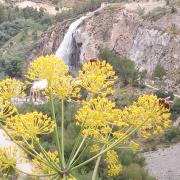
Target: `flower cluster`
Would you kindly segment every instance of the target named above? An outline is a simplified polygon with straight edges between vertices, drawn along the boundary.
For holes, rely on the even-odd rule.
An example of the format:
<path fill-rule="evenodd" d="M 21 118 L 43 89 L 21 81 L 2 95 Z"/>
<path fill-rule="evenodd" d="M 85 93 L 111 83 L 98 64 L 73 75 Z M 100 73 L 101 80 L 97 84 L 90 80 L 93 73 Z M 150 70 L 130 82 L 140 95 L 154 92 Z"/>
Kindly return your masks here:
<path fill-rule="evenodd" d="M 27 82 L 31 82 L 36 80 L 45 79 L 48 81 L 48 88 L 46 89 L 46 93 L 48 94 L 52 92 L 52 93 L 58 97 L 58 98 L 63 99 L 71 97 L 79 97 L 79 93 L 80 89 L 78 88 L 76 83 L 73 80 L 71 75 L 69 75 L 69 70 L 68 68 L 63 61 L 57 57 L 53 55 L 48 56 L 48 55 L 44 57 L 42 56 L 33 61 L 30 66 L 28 72 L 26 76 L 27 80 Z"/>
<path fill-rule="evenodd" d="M 25 93 L 23 92 L 25 89 L 25 87 L 23 83 L 22 82 L 15 79 L 7 78 L 9 79 L 6 79 L 0 82 L 0 97 L 1 97 L 5 100 L 12 101 L 12 98 L 15 97 L 21 96 L 25 96 Z"/>
<path fill-rule="evenodd" d="M 35 112 L 31 112 L 33 113 L 29 113 L 22 115 L 18 115 L 7 118 L 6 123 L 7 130 L 8 129 L 12 130 L 10 131 L 14 138 L 15 137 L 22 137 L 28 140 L 28 139 L 32 138 L 36 138 L 40 135 L 43 134 L 47 134 L 51 133 L 54 129 L 55 124 L 53 120 L 46 115 L 44 115 L 41 113 Z"/>
<path fill-rule="evenodd" d="M 8 171 L 9 171 L 13 169 L 16 165 L 18 153 L 17 150 L 17 148 L 13 146 L 5 146 L 4 148 L 0 148 L 0 167 L 1 171 L 3 171 L 5 175 Z"/>
<path fill-rule="evenodd" d="M 0 121 L 1 121 L 5 118 L 9 117 L 17 113 L 17 109 L 12 105 L 12 103 L 6 100 L 4 100 L 1 96 L 0 98 Z"/>
<path fill-rule="evenodd" d="M 55 170 L 49 166 L 48 166 L 40 161 L 39 162 L 39 158 L 43 159 L 44 157 L 44 156 L 41 152 L 38 156 L 38 158 L 34 158 L 32 161 L 32 162 L 34 166 L 34 167 L 33 171 L 36 172 L 37 175 L 37 171 L 40 175 L 42 172 L 46 174 L 55 172 Z M 48 157 L 49 158 L 51 162 L 57 163 L 59 162 L 58 153 L 57 151 L 52 152 L 48 151 L 47 153 Z"/>
<path fill-rule="evenodd" d="M 108 171 L 108 176 L 117 176 L 122 170 L 122 166 L 119 161 L 117 153 L 113 150 L 111 150 L 107 152 L 106 156 L 105 161 L 107 165 Z"/>
<path fill-rule="evenodd" d="M 133 103 L 134 104 L 129 107 L 125 108 L 123 112 L 124 117 L 123 118 L 129 121 L 128 122 L 128 123 L 133 126 L 136 127 L 140 126 L 138 130 L 141 134 L 143 137 L 147 138 L 154 135 L 158 135 L 163 133 L 165 129 L 171 125 L 170 115 L 169 110 L 170 112 L 169 108 L 165 107 L 161 104 L 159 102 L 159 98 L 158 100 L 157 96 L 151 95 L 145 95 L 140 97 L 139 97 L 137 101 Z"/>
<path fill-rule="evenodd" d="M 95 139 L 104 143 L 107 143 L 109 133 L 111 133 L 114 120 L 118 115 L 119 110 L 113 108 L 115 108 L 115 104 L 116 103 L 112 102 L 105 97 L 99 97 L 97 98 L 91 98 L 88 102 L 84 102 L 82 108 L 77 111 L 76 117 L 77 123 L 82 126 L 84 128 L 82 132 L 84 136 L 91 136 L 95 138 Z"/>
<path fill-rule="evenodd" d="M 115 76 L 115 72 L 110 64 L 103 61 L 98 60 L 94 62 L 90 62 L 83 64 L 82 70 L 79 72 L 79 76 L 78 79 L 82 87 L 86 89 L 89 92 L 95 95 L 101 95 L 105 96 L 113 93 L 112 85 L 114 84 L 117 79 L 117 76 Z"/>

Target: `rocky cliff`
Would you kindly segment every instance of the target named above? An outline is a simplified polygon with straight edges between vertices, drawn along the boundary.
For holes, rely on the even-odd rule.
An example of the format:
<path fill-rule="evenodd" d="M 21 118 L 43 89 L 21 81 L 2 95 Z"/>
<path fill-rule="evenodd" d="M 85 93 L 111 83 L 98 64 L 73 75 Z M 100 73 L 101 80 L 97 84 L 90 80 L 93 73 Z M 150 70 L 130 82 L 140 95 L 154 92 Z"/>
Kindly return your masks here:
<path fill-rule="evenodd" d="M 79 47 L 78 51 L 80 54 L 80 62 L 83 63 L 93 58 L 96 58 L 100 48 L 108 48 L 123 57 L 126 57 L 134 61 L 140 69 L 146 69 L 151 75 L 156 65 L 160 63 L 167 71 L 167 81 L 170 86 L 175 86 L 178 92 L 179 90 L 178 85 L 180 81 L 180 20 L 180 11 L 178 8 L 174 9 L 167 9 L 171 7 L 165 7 L 167 12 L 156 19 L 151 15 L 155 12 L 154 8 L 157 8 L 157 4 L 143 4 L 142 8 L 139 4 L 135 9 L 135 4 L 116 4 L 110 5 L 98 12 L 94 13 L 94 15 L 85 19 L 83 23 L 79 26 L 73 36 L 75 43 Z M 71 21 L 56 25 L 44 34 L 41 40 L 40 50 L 43 54 L 54 53 L 57 49 L 62 40 L 65 33 Z M 159 5 L 160 5 L 164 12 L 165 1 L 160 1 Z"/>

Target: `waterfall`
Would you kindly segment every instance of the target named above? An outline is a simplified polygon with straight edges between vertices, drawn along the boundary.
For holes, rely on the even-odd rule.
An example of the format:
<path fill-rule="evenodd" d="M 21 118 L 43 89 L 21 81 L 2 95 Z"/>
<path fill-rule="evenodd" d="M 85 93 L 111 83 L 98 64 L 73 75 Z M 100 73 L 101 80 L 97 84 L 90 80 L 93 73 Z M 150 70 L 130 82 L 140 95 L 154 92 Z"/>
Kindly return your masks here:
<path fill-rule="evenodd" d="M 56 54 L 59 58 L 63 59 L 66 65 L 69 65 L 70 64 L 69 60 L 73 53 L 74 48 L 73 41 L 73 35 L 75 32 L 78 26 L 82 23 L 84 19 L 86 19 L 87 16 L 83 16 L 71 24 L 66 34 L 65 35 L 63 40 L 56 52 Z"/>
<path fill-rule="evenodd" d="M 109 4 L 105 3 L 102 3 L 100 8 L 99 8 L 93 12 L 90 12 L 86 14 L 87 15 L 81 17 L 71 24 L 66 34 L 65 35 L 63 40 L 60 45 L 55 54 L 60 58 L 63 59 L 66 65 L 70 66 L 71 69 L 74 63 L 70 62 L 71 60 L 75 61 L 77 60 L 77 56 L 75 55 L 75 51 L 79 48 L 75 47 L 74 42 L 73 34 L 74 34 L 79 26 L 83 21 L 84 20 L 94 15 L 94 13 L 101 10 Z M 79 52 L 78 52 L 79 54 L 81 53 Z M 76 60 L 75 58 L 76 56 Z M 77 63 L 76 61 L 75 63 Z"/>

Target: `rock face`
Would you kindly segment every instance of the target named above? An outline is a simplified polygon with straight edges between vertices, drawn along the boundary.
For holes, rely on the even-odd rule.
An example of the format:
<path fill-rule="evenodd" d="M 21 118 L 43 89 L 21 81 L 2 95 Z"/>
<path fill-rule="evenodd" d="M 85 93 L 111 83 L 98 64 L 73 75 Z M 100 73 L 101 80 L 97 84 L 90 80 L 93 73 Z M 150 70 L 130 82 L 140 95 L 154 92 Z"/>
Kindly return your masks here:
<path fill-rule="evenodd" d="M 159 63 L 167 70 L 169 81 L 177 87 L 177 91 L 180 91 L 177 86 L 180 79 L 180 31 L 180 11 L 172 13 L 168 13 L 156 21 L 146 20 L 141 17 L 137 11 L 127 9 L 124 4 L 116 4 L 105 7 L 103 10 L 96 13 L 91 17 L 85 19 L 83 23 L 78 27 L 73 35 L 75 47 L 77 46 L 81 64 L 91 59 L 96 58 L 100 48 L 107 48 L 114 51 L 122 57 L 126 57 L 134 61 L 140 69 L 146 69 L 151 74 L 155 67 Z M 41 47 L 42 54 L 53 53 L 57 50 L 70 23 L 65 23 L 62 25 L 51 28 L 45 35 L 44 33 L 43 43 Z"/>
<path fill-rule="evenodd" d="M 136 62 L 139 67 L 145 69 L 149 72 L 152 73 L 157 63 L 159 63 L 163 65 L 165 69 L 173 71 L 177 71 L 179 67 L 180 63 L 180 51 L 178 50 L 180 47 L 180 38 L 171 34 L 171 33 L 162 29 L 158 26 L 158 22 L 154 23 L 144 21 L 136 14 L 132 12 L 129 12 L 124 9 L 117 9 L 113 11 L 113 14 L 110 9 L 106 10 L 106 12 L 102 12 L 88 20 L 78 29 L 75 36 L 78 43 L 82 41 L 81 56 L 81 62 L 83 63 L 89 59 L 97 57 L 100 48 L 104 48 L 106 47 L 116 52 L 121 56 L 127 57 Z M 180 17 L 180 13 L 177 13 L 176 16 Z M 169 27 L 166 27 L 168 31 Z M 166 24 L 166 21 L 163 22 Z"/>

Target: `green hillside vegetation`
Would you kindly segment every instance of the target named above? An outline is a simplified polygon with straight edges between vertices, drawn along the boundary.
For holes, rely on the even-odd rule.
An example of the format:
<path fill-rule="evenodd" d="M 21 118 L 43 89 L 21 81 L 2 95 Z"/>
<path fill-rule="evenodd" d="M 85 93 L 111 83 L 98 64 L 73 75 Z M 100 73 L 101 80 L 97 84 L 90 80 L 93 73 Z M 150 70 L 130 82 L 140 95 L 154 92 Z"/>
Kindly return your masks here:
<path fill-rule="evenodd" d="M 38 11 L 32 8 L 28 7 L 24 9 L 15 8 L 11 8 L 6 6 L 0 5 L 0 66 L 0 78 L 4 78 L 2 77 L 6 76 L 22 78 L 24 71 L 30 56 L 34 48 L 36 43 L 40 36 L 53 22 L 52 18 L 42 9 L 38 13 Z"/>

